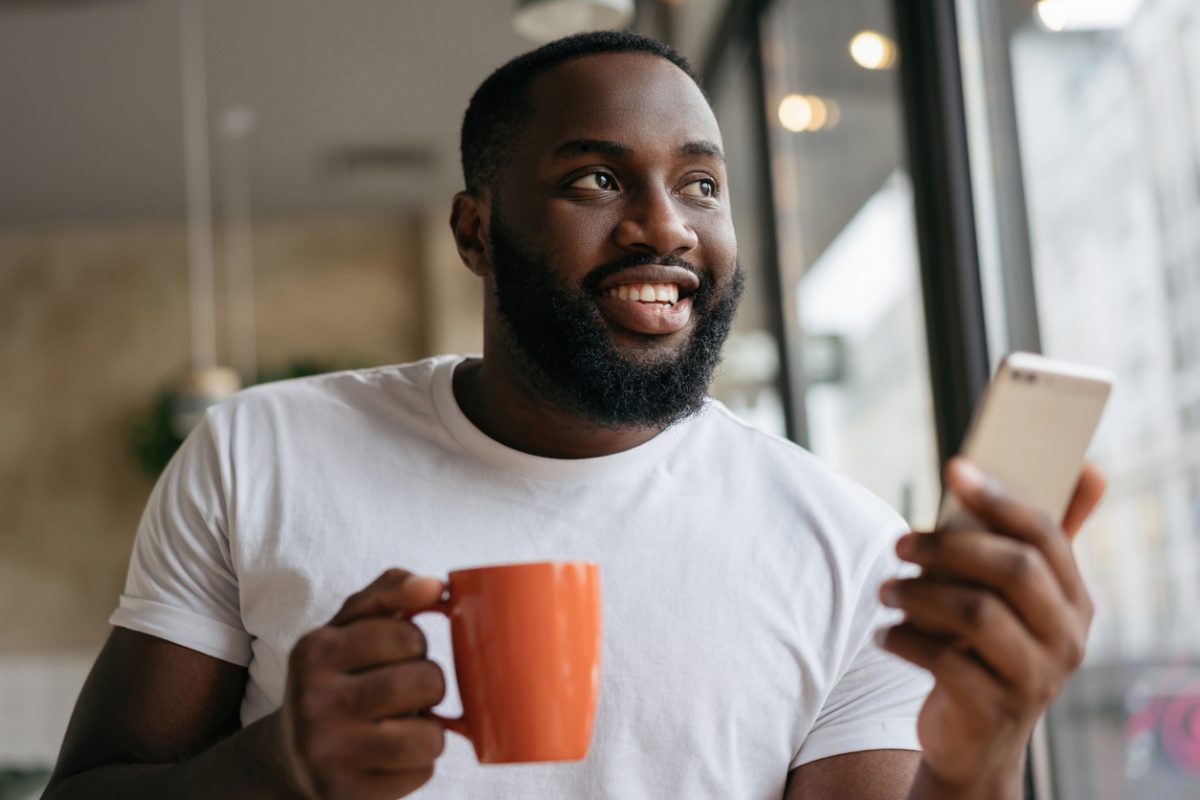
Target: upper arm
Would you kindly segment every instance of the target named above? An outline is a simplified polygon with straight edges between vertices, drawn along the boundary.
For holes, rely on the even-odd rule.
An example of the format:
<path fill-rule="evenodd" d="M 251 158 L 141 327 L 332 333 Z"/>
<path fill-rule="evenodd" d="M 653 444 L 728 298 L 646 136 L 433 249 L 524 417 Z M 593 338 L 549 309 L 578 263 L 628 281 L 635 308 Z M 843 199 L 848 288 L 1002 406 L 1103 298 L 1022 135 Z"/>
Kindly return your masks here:
<path fill-rule="evenodd" d="M 87 770 L 109 764 L 160 763 L 179 760 L 200 752 L 240 727 L 239 712 L 246 681 L 245 668 L 151 636 L 117 627 L 111 633 L 91 671 L 76 703 L 50 785 Z"/>
<path fill-rule="evenodd" d="M 902 800 L 908 796 L 921 761 L 921 752 L 906 750 L 869 750 L 836 755 L 804 764 L 790 771 L 784 800 L 824 800 L 828 798 L 854 798 L 858 800 Z"/>

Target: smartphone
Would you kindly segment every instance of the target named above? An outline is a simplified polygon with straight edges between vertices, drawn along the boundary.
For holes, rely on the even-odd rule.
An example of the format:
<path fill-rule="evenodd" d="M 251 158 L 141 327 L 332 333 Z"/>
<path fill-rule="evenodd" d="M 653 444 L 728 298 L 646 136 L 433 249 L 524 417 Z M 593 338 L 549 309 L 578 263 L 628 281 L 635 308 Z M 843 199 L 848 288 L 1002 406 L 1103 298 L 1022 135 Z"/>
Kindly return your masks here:
<path fill-rule="evenodd" d="M 1017 351 L 1005 357 L 977 407 L 960 452 L 1005 487 L 1058 522 L 1062 522 L 1081 471 L 1088 446 L 1099 423 L 1113 384 L 1113 375 L 1106 370 L 1083 366 Z M 980 524 L 951 492 L 944 492 L 940 504 L 936 527 L 940 529 L 980 529 Z"/>

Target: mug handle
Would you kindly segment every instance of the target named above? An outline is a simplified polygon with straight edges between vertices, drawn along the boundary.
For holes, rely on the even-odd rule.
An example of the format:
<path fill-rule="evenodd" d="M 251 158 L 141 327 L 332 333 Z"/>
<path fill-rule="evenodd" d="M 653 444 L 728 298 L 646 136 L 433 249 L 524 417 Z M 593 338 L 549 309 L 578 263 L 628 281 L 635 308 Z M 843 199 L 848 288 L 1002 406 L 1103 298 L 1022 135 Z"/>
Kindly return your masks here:
<path fill-rule="evenodd" d="M 465 715 L 455 718 L 445 717 L 429 711 L 425 713 L 426 717 L 439 723 L 446 729 L 460 735 L 469 740 L 471 739 Z M 451 607 L 453 601 L 449 594 L 448 588 L 445 597 L 429 607 L 410 612 L 405 615 L 410 620 L 418 615 L 428 613 L 439 613 L 449 618 Z"/>

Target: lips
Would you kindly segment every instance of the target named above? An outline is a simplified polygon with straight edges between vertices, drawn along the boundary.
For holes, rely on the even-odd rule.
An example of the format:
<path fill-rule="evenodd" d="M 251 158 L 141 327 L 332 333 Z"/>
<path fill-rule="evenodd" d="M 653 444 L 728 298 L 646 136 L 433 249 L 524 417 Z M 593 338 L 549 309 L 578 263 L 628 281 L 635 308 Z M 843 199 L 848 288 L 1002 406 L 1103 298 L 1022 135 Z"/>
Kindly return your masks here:
<path fill-rule="evenodd" d="M 691 271 L 678 267 L 658 265 L 644 265 L 619 272 L 606 278 L 597 288 L 598 302 L 602 310 L 611 321 L 632 332 L 647 335 L 663 335 L 675 333 L 685 328 L 690 320 L 692 305 L 691 296 L 699 287 L 699 279 Z"/>

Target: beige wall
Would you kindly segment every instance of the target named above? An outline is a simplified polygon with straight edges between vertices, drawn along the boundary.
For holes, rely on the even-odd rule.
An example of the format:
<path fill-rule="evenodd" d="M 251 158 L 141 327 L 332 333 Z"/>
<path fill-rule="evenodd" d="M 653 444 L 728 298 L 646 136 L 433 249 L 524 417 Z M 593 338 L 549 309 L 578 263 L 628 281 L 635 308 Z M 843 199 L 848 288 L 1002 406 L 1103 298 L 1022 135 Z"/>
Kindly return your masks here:
<path fill-rule="evenodd" d="M 120 591 L 136 523 L 152 484 L 132 459 L 127 432 L 132 418 L 145 409 L 161 389 L 185 370 L 190 352 L 185 233 L 179 225 L 34 232 L 0 232 L 0 654 L 94 649 L 107 634 L 106 619 Z M 261 365 L 274 367 L 300 356 L 355 363 L 390 363 L 419 357 L 448 343 L 467 348 L 478 339 L 478 289 L 449 251 L 434 246 L 450 235 L 425 216 L 279 220 L 259 223 L 254 229 L 258 358 Z"/>

